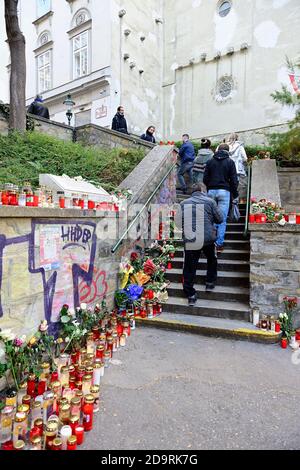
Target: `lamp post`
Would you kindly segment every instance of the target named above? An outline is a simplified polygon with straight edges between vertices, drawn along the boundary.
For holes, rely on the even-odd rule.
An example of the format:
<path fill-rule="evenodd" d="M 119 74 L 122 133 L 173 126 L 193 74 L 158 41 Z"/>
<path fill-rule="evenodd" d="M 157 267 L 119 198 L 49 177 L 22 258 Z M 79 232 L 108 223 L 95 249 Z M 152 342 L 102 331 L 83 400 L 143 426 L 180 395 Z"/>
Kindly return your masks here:
<path fill-rule="evenodd" d="M 69 126 L 71 125 L 71 121 L 73 116 L 72 109 L 75 104 L 71 97 L 71 94 L 68 94 L 66 99 L 65 99 L 63 103 L 67 108 L 67 110 L 66 115 L 68 120 L 68 124 Z"/>

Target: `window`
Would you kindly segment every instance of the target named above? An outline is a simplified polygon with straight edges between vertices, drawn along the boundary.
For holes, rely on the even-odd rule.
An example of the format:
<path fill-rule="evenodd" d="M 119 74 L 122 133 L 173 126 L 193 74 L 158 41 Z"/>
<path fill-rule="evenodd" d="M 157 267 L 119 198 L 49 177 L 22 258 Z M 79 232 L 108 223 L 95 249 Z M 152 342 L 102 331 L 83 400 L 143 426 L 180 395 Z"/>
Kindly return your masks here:
<path fill-rule="evenodd" d="M 40 55 L 37 57 L 38 77 L 38 93 L 42 93 L 50 89 L 51 87 L 51 52 L 50 50 Z"/>
<path fill-rule="evenodd" d="M 51 10 L 51 0 L 37 0 L 37 17 L 39 18 L 43 16 Z"/>
<path fill-rule="evenodd" d="M 223 98 L 226 98 L 230 96 L 233 90 L 233 81 L 231 77 L 229 76 L 223 76 L 218 82 L 217 91 L 219 95 Z"/>
<path fill-rule="evenodd" d="M 231 9 L 232 5 L 230 1 L 222 1 L 220 5 L 219 6 L 219 15 L 222 17 L 224 17 L 228 15 Z"/>
<path fill-rule="evenodd" d="M 89 59 L 88 61 L 89 47 L 89 43 L 88 45 L 89 40 L 88 31 L 86 31 L 78 35 L 73 38 L 73 78 L 75 79 L 87 75 L 88 73 Z"/>

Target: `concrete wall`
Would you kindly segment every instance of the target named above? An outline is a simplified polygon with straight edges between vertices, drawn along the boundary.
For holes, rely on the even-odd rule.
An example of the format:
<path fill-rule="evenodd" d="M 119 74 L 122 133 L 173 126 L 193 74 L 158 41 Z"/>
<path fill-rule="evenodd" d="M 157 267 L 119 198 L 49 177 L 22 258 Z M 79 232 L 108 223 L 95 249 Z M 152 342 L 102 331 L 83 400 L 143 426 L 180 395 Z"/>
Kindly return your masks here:
<path fill-rule="evenodd" d="M 300 213 L 300 168 L 283 168 L 278 171 L 280 191 L 282 203 L 282 205 L 287 211 Z"/>
<path fill-rule="evenodd" d="M 295 296 L 300 298 L 300 226 L 288 226 L 281 228 L 277 225 L 272 225 L 260 226 L 251 225 L 251 252 L 250 265 L 251 269 L 250 278 L 250 303 L 252 308 L 259 307 L 261 314 L 272 315 L 276 315 L 283 311 L 282 300 L 285 296 Z M 300 323 L 300 316 L 298 313 L 296 321 L 298 327 Z"/>
<path fill-rule="evenodd" d="M 138 240 L 138 235 L 131 234 L 131 238 L 127 239 L 116 253 L 112 256 L 111 249 L 122 236 L 127 227 L 125 214 L 121 212 L 119 218 L 99 212 L 55 209 L 14 208 L 2 206 L 0 210 L 0 328 L 12 328 L 16 334 L 33 334 L 41 320 L 45 319 L 54 323 L 62 305 L 66 303 L 76 307 L 83 301 L 92 307 L 106 296 L 111 306 L 114 292 L 117 288 L 119 264 L 122 256 L 127 256 L 138 245 L 142 249 L 149 241 Z M 151 160 L 151 154 L 146 158 L 145 169 L 152 159 L 152 169 L 156 169 L 156 180 L 152 182 L 152 190 L 158 184 L 173 166 L 172 148 L 162 148 L 152 150 L 156 153 Z M 171 174 L 157 191 L 153 200 L 156 203 L 172 204 L 176 199 L 175 175 Z M 149 188 L 139 187 L 136 202 L 143 203 L 148 196 Z M 127 189 L 136 190 L 136 177 L 126 184 Z"/>
<path fill-rule="evenodd" d="M 299 34 L 300 6 L 298 0 L 253 0 L 233 1 L 230 13 L 225 17 L 220 17 L 218 13 L 219 0 L 183 0 L 176 2 L 165 2 L 165 20 L 164 103 L 164 132 L 166 137 L 176 139 L 185 131 L 189 132 L 193 138 L 232 132 L 284 123 L 292 116 L 290 111 L 273 102 L 270 94 L 284 83 L 291 89 L 285 62 L 285 55 L 295 60 L 299 52 Z M 219 79 L 227 74 L 233 78 L 233 92 L 225 101 L 216 92 L 216 86 Z M 240 50 L 243 43 L 248 43 L 249 49 L 244 52 Z M 227 47 L 234 47 L 234 55 L 227 55 Z M 207 53 L 206 61 L 201 61 L 201 53 Z M 217 51 L 222 52 L 219 60 L 214 59 Z"/>
<path fill-rule="evenodd" d="M 269 146 L 269 139 L 272 133 L 282 133 L 288 131 L 288 124 L 283 124 L 285 125 L 280 125 L 270 126 L 259 128 L 240 131 L 241 130 L 237 130 L 239 137 L 240 141 L 247 145 L 256 145 Z M 212 141 L 218 143 L 223 142 L 224 139 L 228 140 L 228 133 L 208 136 Z"/>
<path fill-rule="evenodd" d="M 111 130 L 90 124 L 88 125 L 82 126 L 76 129 L 77 140 L 85 145 L 89 145 L 98 146 L 106 148 L 134 148 L 138 149 L 143 148 L 147 153 L 155 146 L 152 144 L 144 141 L 134 137 L 125 135 Z"/>

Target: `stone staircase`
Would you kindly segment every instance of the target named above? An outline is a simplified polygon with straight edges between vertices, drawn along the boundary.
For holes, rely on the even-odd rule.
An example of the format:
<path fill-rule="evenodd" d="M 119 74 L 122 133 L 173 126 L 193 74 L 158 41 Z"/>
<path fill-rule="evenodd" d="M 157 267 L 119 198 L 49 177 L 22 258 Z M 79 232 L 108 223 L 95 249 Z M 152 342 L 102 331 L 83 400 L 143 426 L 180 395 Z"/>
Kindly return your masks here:
<path fill-rule="evenodd" d="M 167 277 L 170 282 L 168 303 L 164 307 L 163 315 L 152 320 L 138 320 L 145 326 L 157 327 L 191 332 L 210 336 L 225 337 L 237 339 L 245 339 L 256 342 L 274 343 L 279 340 L 279 336 L 273 333 L 260 331 L 250 323 L 249 289 L 250 267 L 250 243 L 249 238 L 244 239 L 244 232 L 246 212 L 246 205 L 240 205 L 241 218 L 239 223 L 228 223 L 224 252 L 218 256 L 218 279 L 216 289 L 212 292 L 205 291 L 206 260 L 204 256 L 200 259 L 197 273 L 196 284 L 199 299 L 194 307 L 189 307 L 182 288 L 183 258 L 184 254 L 183 242 L 179 242 L 179 248 L 173 261 L 173 269 L 167 272 Z M 178 192 L 178 202 L 190 197 Z"/>

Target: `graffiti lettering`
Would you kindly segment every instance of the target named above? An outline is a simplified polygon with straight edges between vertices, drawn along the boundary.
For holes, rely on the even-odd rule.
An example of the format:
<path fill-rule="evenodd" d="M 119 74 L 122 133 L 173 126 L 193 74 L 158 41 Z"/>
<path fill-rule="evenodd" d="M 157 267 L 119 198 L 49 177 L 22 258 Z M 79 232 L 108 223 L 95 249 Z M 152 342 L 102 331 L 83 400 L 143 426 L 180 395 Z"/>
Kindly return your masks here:
<path fill-rule="evenodd" d="M 61 229 L 61 239 L 62 239 L 64 243 L 74 243 L 79 244 L 80 242 L 84 244 L 86 244 L 90 241 L 92 237 L 92 233 L 89 229 L 80 227 L 81 226 L 77 224 L 76 226 L 67 226 L 69 227 L 62 226 Z"/>

